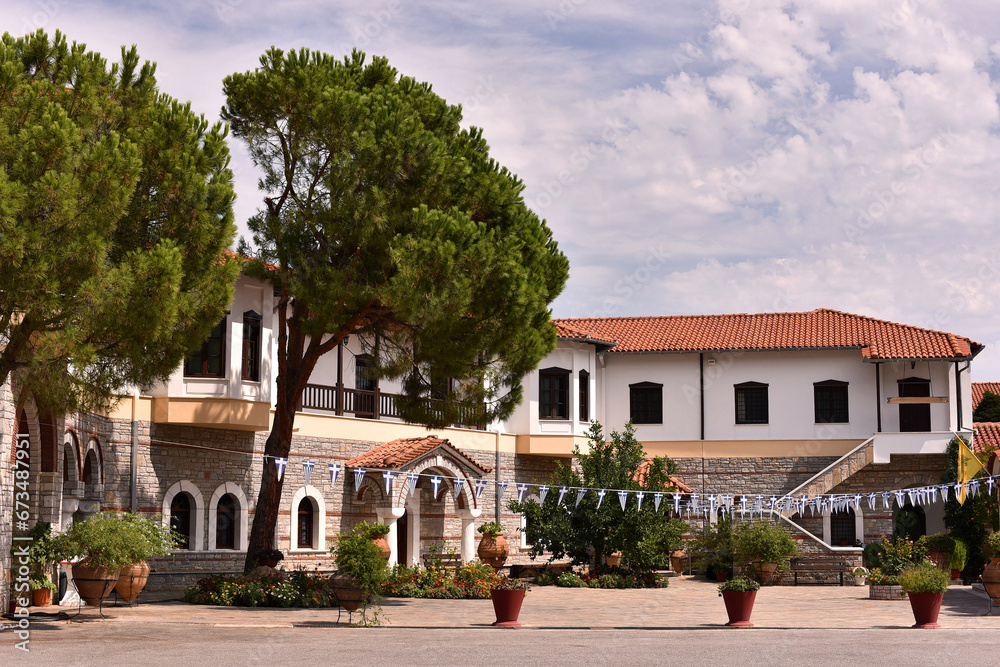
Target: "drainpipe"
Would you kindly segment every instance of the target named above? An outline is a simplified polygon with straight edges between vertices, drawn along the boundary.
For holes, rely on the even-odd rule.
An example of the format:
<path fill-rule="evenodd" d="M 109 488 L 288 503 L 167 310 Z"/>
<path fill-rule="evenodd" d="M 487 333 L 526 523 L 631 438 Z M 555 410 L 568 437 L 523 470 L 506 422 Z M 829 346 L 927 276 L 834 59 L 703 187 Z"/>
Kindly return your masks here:
<path fill-rule="evenodd" d="M 877 362 L 875 364 L 876 392 L 877 424 L 877 432 L 882 432 L 882 422 L 881 399 L 881 389 L 880 370 L 881 364 Z"/>
<path fill-rule="evenodd" d="M 601 365 L 601 379 L 602 389 L 601 393 L 602 409 L 602 425 L 607 425 L 607 407 L 608 403 L 606 391 L 606 361 L 604 353 L 597 355 Z"/>
<path fill-rule="evenodd" d="M 700 403 L 700 424 L 701 428 L 700 435 L 700 440 L 705 441 L 705 400 L 704 377 L 704 354 L 702 351 L 699 355 L 699 381 Z"/>
<path fill-rule="evenodd" d="M 501 433 L 499 425 L 497 425 L 495 431 L 495 480 L 498 485 L 501 480 L 500 477 L 500 449 Z M 501 506 L 498 498 L 495 501 L 495 520 L 499 523 L 501 519 Z"/>
<path fill-rule="evenodd" d="M 955 361 L 956 401 L 956 406 L 957 410 L 956 414 L 957 430 L 962 430 L 963 426 L 962 403 L 961 372 L 959 366 L 959 362 Z"/>
<path fill-rule="evenodd" d="M 137 387 L 133 389 L 132 401 L 131 428 L 130 476 L 130 510 L 134 512 L 137 510 L 137 458 L 138 436 L 137 409 L 137 404 L 139 391 Z"/>

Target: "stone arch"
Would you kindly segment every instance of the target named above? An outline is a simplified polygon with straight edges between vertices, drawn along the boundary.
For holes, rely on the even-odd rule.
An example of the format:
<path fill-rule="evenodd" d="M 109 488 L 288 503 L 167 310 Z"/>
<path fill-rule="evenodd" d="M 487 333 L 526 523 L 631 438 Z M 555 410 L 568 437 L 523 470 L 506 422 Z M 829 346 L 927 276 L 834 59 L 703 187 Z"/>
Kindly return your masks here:
<path fill-rule="evenodd" d="M 240 487 L 232 482 L 226 482 L 215 489 L 211 497 L 207 510 L 208 518 L 207 534 L 208 538 L 208 551 L 217 550 L 216 543 L 218 512 L 218 504 L 221 498 L 228 494 L 233 496 L 236 500 L 237 508 L 235 543 L 236 547 L 235 551 L 246 551 L 248 539 L 248 524 L 249 504 L 246 496 Z"/>
<path fill-rule="evenodd" d="M 437 474 L 443 477 L 442 488 L 440 493 L 449 492 L 454 496 L 454 488 L 450 478 L 462 478 L 466 480 L 459 496 L 455 499 L 456 506 L 460 509 L 476 508 L 477 505 L 472 487 L 474 480 L 467 474 L 465 470 L 452 459 L 441 455 L 437 455 L 423 460 L 407 472 L 425 475 Z M 409 494 L 405 482 L 403 488 L 397 496 L 396 506 L 403 507 Z"/>
<path fill-rule="evenodd" d="M 894 501 L 892 511 L 892 524 L 893 533 L 897 532 L 897 524 L 900 512 L 907 512 L 912 514 L 912 519 L 917 525 L 912 529 L 914 533 L 930 534 L 938 532 L 945 532 L 944 519 L 944 504 L 939 502 L 924 506 L 911 504 L 907 493 L 906 501 L 901 508 Z M 940 485 L 939 476 L 930 472 L 914 472 L 898 479 L 893 485 L 893 489 L 907 489 L 920 488 Z"/>
<path fill-rule="evenodd" d="M 60 468 L 63 474 L 63 482 L 79 482 L 81 478 L 82 470 L 79 457 L 80 452 L 79 440 L 74 429 L 67 429 L 65 433 L 62 448 L 63 455 L 60 459 Z"/>
<path fill-rule="evenodd" d="M 86 479 L 82 472 L 81 479 L 88 487 L 92 485 L 99 485 L 103 486 L 105 479 L 104 474 L 103 457 L 103 453 L 101 445 L 99 441 L 95 436 L 91 436 L 84 450 L 83 457 L 83 471 L 86 472 L 88 462 L 90 465 L 91 479 Z"/>
<path fill-rule="evenodd" d="M 299 488 L 292 497 L 289 507 L 290 524 L 289 537 L 289 552 L 301 552 L 326 551 L 326 510 L 325 501 L 319 489 L 311 485 L 306 485 Z M 308 499 L 312 502 L 314 512 L 312 522 L 312 530 L 314 538 L 314 546 L 310 548 L 299 548 L 297 532 L 298 526 L 298 511 L 301 501 Z M 363 483 L 362 491 L 366 488 Z"/>
<path fill-rule="evenodd" d="M 171 507 L 175 496 L 181 493 L 186 493 L 192 498 L 193 502 L 191 523 L 190 550 L 200 551 L 205 549 L 205 506 L 203 496 L 199 489 L 191 482 L 187 480 L 182 480 L 172 485 L 164 495 L 161 507 L 162 522 L 164 526 L 169 526 L 171 519 Z"/>

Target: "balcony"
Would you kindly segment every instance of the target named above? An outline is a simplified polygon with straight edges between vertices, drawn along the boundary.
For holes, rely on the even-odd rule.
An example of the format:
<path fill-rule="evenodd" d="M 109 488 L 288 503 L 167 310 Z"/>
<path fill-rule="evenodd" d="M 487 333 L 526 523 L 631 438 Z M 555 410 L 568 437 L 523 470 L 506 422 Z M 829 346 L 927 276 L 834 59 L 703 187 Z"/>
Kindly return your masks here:
<path fill-rule="evenodd" d="M 338 386 L 307 384 L 302 395 L 301 408 L 331 412 L 339 416 L 346 415 L 373 420 L 394 419 L 401 420 L 396 401 L 400 395 L 376 390 L 361 390 Z M 470 404 L 462 409 L 462 420 L 454 425 L 460 427 L 486 430 L 481 420 L 481 409 Z M 428 399 L 432 409 L 436 401 Z"/>
<path fill-rule="evenodd" d="M 873 463 L 889 463 L 892 454 L 946 454 L 948 444 L 954 435 L 951 431 L 939 432 L 900 432 L 890 433 L 882 432 L 874 434 L 874 440 Z"/>

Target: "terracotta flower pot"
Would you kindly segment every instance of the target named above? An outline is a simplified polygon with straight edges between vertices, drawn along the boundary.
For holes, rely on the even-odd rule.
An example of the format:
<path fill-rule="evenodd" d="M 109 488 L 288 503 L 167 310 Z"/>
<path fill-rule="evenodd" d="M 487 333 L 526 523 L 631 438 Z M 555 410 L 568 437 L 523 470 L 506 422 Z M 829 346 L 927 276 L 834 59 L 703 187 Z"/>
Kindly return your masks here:
<path fill-rule="evenodd" d="M 350 612 L 356 611 L 360 608 L 367 598 L 369 594 L 358 586 L 357 580 L 351 577 L 345 576 L 330 577 L 329 584 L 342 608 Z"/>
<path fill-rule="evenodd" d="M 725 626 L 732 627 L 754 627 L 750 620 L 757 591 L 737 592 L 739 591 L 723 591 L 722 595 L 725 603 L 729 621 Z"/>
<path fill-rule="evenodd" d="M 960 578 L 961 574 L 961 570 L 955 569 L 951 569 L 950 574 L 951 580 L 957 580 Z"/>
<path fill-rule="evenodd" d="M 683 574 L 687 561 L 687 553 L 683 550 L 679 550 L 672 553 L 670 557 L 671 567 L 673 571 L 679 574 Z"/>
<path fill-rule="evenodd" d="M 383 559 L 388 563 L 391 555 L 391 549 L 389 544 L 387 540 L 383 535 L 372 540 L 375 545 L 381 550 Z"/>
<path fill-rule="evenodd" d="M 907 593 L 909 599 L 916 623 L 911 627 L 925 629 L 938 628 L 942 627 L 937 622 L 943 597 L 943 593 Z"/>
<path fill-rule="evenodd" d="M 273 558 L 261 558 L 257 561 L 259 565 L 268 567 L 272 568 L 276 568 L 280 560 Z"/>
<path fill-rule="evenodd" d="M 717 582 L 726 582 L 728 579 L 728 572 L 724 570 L 715 570 L 714 574 Z"/>
<path fill-rule="evenodd" d="M 118 581 L 118 569 L 112 570 L 106 567 L 93 567 L 89 565 L 89 559 L 85 559 L 72 565 L 73 580 L 81 598 L 88 606 L 99 606 L 113 591 Z"/>
<path fill-rule="evenodd" d="M 950 571 L 950 561 L 948 556 L 945 552 L 938 550 L 930 550 L 927 556 L 939 569 L 946 571 Z"/>
<path fill-rule="evenodd" d="M 524 590 L 491 589 L 490 593 L 495 613 L 496 621 L 491 625 L 501 627 L 519 627 L 518 618 L 525 594 Z"/>
<path fill-rule="evenodd" d="M 612 553 L 605 556 L 607 566 L 612 567 L 616 567 L 620 566 L 622 558 L 622 553 L 619 551 L 617 551 Z"/>
<path fill-rule="evenodd" d="M 758 575 L 761 582 L 765 583 L 771 580 L 778 568 L 778 564 L 775 563 L 756 561 L 754 564 L 754 568 Z"/>
<path fill-rule="evenodd" d="M 990 596 L 994 603 L 1000 604 L 1000 557 L 994 557 L 986 566 L 981 576 L 985 591 Z"/>
<path fill-rule="evenodd" d="M 506 538 L 501 534 L 495 535 L 488 533 L 484 533 L 477 549 L 477 553 L 481 560 L 497 570 L 501 568 L 505 562 L 509 554 L 509 547 Z"/>
<path fill-rule="evenodd" d="M 36 607 L 46 607 L 50 605 L 52 593 L 51 589 L 45 588 L 40 588 L 32 591 L 32 597 L 33 599 L 32 604 Z"/>
<path fill-rule="evenodd" d="M 115 588 L 119 596 L 124 602 L 129 603 L 133 601 L 142 591 L 148 580 L 150 569 L 148 562 L 144 561 L 123 567 L 120 571 L 118 579 Z"/>

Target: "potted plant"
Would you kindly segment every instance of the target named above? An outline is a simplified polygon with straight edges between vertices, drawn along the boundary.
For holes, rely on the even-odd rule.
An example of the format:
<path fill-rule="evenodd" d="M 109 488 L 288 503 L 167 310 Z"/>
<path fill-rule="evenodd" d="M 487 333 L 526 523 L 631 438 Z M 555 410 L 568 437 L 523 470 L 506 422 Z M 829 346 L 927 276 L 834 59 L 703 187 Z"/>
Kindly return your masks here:
<path fill-rule="evenodd" d="M 720 581 L 725 581 L 733 567 L 733 541 L 732 520 L 728 517 L 720 517 L 714 528 L 707 525 L 689 542 L 693 560 L 699 567 L 704 569 L 705 576 L 713 577 Z"/>
<path fill-rule="evenodd" d="M 925 629 L 941 627 L 937 622 L 943 596 L 947 589 L 950 576 L 949 572 L 942 570 L 932 560 L 926 560 L 918 564 L 904 569 L 899 576 L 900 587 L 907 593 L 916 622 L 912 627 Z"/>
<path fill-rule="evenodd" d="M 605 558 L 606 565 L 609 567 L 620 567 L 623 554 L 621 551 L 615 551 L 606 555 Z"/>
<path fill-rule="evenodd" d="M 682 575 L 686 565 L 687 559 L 687 552 L 682 548 L 672 552 L 670 556 L 671 569 L 677 574 Z"/>
<path fill-rule="evenodd" d="M 757 592 L 760 587 L 760 582 L 746 577 L 738 576 L 718 585 L 719 594 L 724 600 L 729 620 L 726 626 L 731 627 L 753 627 L 750 619 Z"/>
<path fill-rule="evenodd" d="M 866 546 L 865 555 L 873 565 L 869 565 L 870 571 L 867 580 L 869 587 L 869 599 L 892 600 L 902 600 L 906 598 L 905 593 L 899 586 L 898 576 L 901 571 L 924 561 L 927 553 L 926 540 L 914 542 L 902 536 L 893 541 L 884 535 L 875 547 L 870 550 L 871 544 Z"/>
<path fill-rule="evenodd" d="M 961 571 L 965 568 L 968 552 L 966 544 L 958 539 L 954 539 L 955 544 L 954 548 L 949 557 L 949 566 L 951 570 L 950 574 L 952 580 L 957 580 L 961 575 Z"/>
<path fill-rule="evenodd" d="M 129 536 L 130 550 L 130 562 L 121 567 L 115 589 L 121 599 L 126 602 L 132 602 L 145 587 L 151 570 L 148 560 L 153 557 L 165 555 L 174 549 L 179 542 L 178 536 L 168 525 L 164 524 L 161 517 L 145 517 L 130 511 L 121 517 L 125 524 L 125 532 Z"/>
<path fill-rule="evenodd" d="M 32 604 L 36 607 L 45 607 L 50 605 L 52 594 L 57 588 L 54 583 L 45 576 L 40 576 L 34 573 L 32 573 L 29 579 L 29 585 L 32 591 Z"/>
<path fill-rule="evenodd" d="M 478 555 L 482 561 L 488 564 L 497 572 L 503 566 L 509 554 L 509 548 L 507 540 L 503 535 L 504 527 L 501 523 L 494 521 L 483 524 L 477 529 L 482 536 L 477 551 Z"/>
<path fill-rule="evenodd" d="M 384 535 L 377 526 L 385 528 L 384 524 L 361 522 L 349 531 L 341 534 L 331 550 L 339 570 L 331 576 L 330 583 L 342 607 L 352 613 L 361 608 L 361 625 L 379 624 L 380 607 L 378 603 L 378 593 L 388 573 L 387 562 L 380 547 L 373 540 L 373 535 Z M 368 617 L 369 601 L 373 601 L 372 618 Z"/>
<path fill-rule="evenodd" d="M 519 614 L 525 594 L 529 588 L 525 582 L 514 578 L 504 577 L 490 589 L 490 594 L 495 613 L 496 621 L 491 625 L 499 627 L 517 627 L 521 625 L 518 620 Z"/>
<path fill-rule="evenodd" d="M 760 581 L 765 582 L 772 578 L 776 570 L 787 568 L 788 560 L 799 551 L 794 540 L 782 527 L 769 521 L 759 520 L 740 525 L 733 533 L 734 560 L 752 565 Z"/>
<path fill-rule="evenodd" d="M 996 604 L 1000 604 L 1000 533 L 994 532 L 987 536 L 986 540 L 985 549 L 991 558 L 989 563 L 985 567 L 981 576 L 984 586 L 986 592 Z"/>
<path fill-rule="evenodd" d="M 257 552 L 257 553 L 255 558 L 259 566 L 264 566 L 272 568 L 277 567 L 278 563 L 283 560 L 284 557 L 282 551 L 275 549 L 268 549 Z"/>
<path fill-rule="evenodd" d="M 924 537 L 928 551 L 928 557 L 936 566 L 945 571 L 950 571 L 950 557 L 955 548 L 955 539 L 948 535 L 943 533 L 939 533 Z"/>
<path fill-rule="evenodd" d="M 869 570 L 863 566 L 859 566 L 852 569 L 851 573 L 853 577 L 855 585 L 860 586 L 864 585 L 866 579 L 869 574 Z"/>
<path fill-rule="evenodd" d="M 51 602 L 52 592 L 57 589 L 51 579 L 54 564 L 63 558 L 60 542 L 52 535 L 50 523 L 38 521 L 29 532 L 31 542 L 28 551 L 28 557 L 31 569 L 29 580 L 29 585 L 33 593 L 33 606 L 48 606 Z"/>

